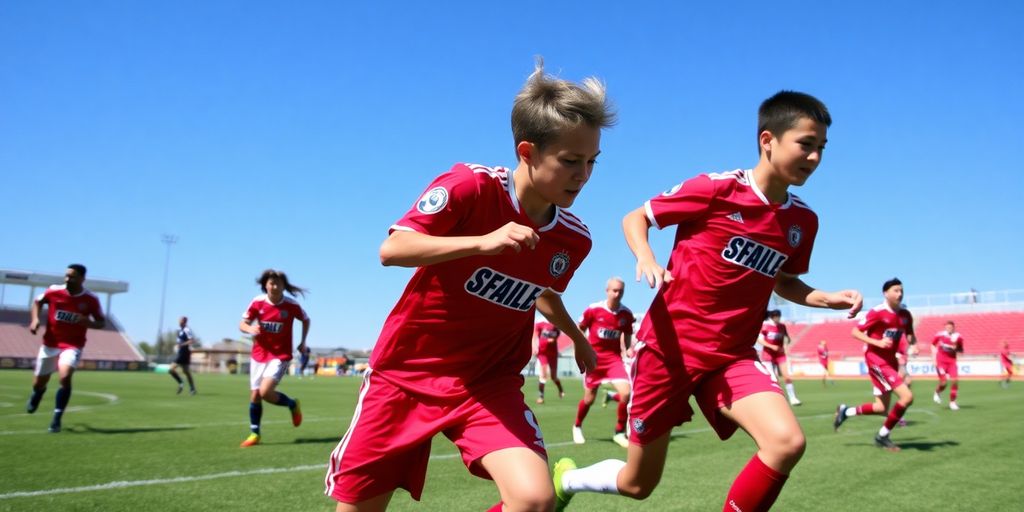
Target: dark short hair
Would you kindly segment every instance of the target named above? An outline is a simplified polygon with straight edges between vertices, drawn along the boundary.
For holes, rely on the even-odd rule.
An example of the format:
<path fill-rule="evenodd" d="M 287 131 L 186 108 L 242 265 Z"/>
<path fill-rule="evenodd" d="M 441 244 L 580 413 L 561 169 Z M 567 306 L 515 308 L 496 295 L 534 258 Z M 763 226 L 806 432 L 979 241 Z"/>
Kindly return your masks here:
<path fill-rule="evenodd" d="M 955 327 L 955 322 L 952 320 L 948 320 L 944 323 L 947 325 L 954 325 Z"/>
<path fill-rule="evenodd" d="M 291 284 L 286 274 L 282 271 L 274 269 L 268 269 L 263 271 L 260 277 L 256 279 L 256 281 L 264 292 L 267 292 L 267 283 L 270 279 L 275 278 L 280 280 L 285 291 L 294 296 L 303 295 L 308 291 L 307 289 Z"/>
<path fill-rule="evenodd" d="M 85 277 L 87 270 L 85 266 L 77 263 L 68 264 L 67 268 L 71 269 L 83 277 Z"/>
<path fill-rule="evenodd" d="M 894 286 L 903 284 L 898 278 L 894 277 L 883 284 L 882 291 L 885 292 L 890 288 Z"/>
<path fill-rule="evenodd" d="M 775 316 L 781 316 L 781 310 L 777 309 L 771 309 L 766 311 L 766 318 L 769 318 Z"/>
<path fill-rule="evenodd" d="M 828 127 L 831 126 L 832 120 L 829 112 L 824 103 L 809 94 L 793 91 L 782 90 L 764 101 L 760 106 L 758 112 L 758 123 L 757 136 L 759 140 L 761 132 L 768 131 L 779 138 L 786 130 L 792 129 L 801 118 L 809 118 Z M 761 150 L 758 141 L 759 155 Z"/>

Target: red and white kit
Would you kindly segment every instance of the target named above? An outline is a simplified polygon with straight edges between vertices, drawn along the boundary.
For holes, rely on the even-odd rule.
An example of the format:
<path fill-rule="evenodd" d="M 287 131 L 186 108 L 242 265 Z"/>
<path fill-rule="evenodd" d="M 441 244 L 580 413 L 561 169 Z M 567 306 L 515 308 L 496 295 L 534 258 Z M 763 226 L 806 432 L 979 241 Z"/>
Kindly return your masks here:
<path fill-rule="evenodd" d="M 914 334 L 913 327 L 913 319 L 909 310 L 902 308 L 894 310 L 889 307 L 887 303 L 883 303 L 870 310 L 862 320 L 858 323 L 857 328 L 869 337 L 878 340 L 885 338 L 892 340 L 892 344 L 888 349 L 865 343 L 865 360 L 874 388 L 874 392 L 876 396 L 888 393 L 903 383 L 898 373 L 898 364 L 897 353 L 902 351 L 905 355 L 905 337 Z"/>
<path fill-rule="evenodd" d="M 1010 351 L 1008 347 L 1001 349 L 1000 358 L 1003 368 L 1008 374 L 1012 376 L 1013 372 L 1013 363 Z"/>
<path fill-rule="evenodd" d="M 764 391 L 782 392 L 773 375 L 756 357 L 754 346 L 779 272 L 796 275 L 806 273 L 818 225 L 817 215 L 792 193 L 784 204 L 771 204 L 753 182 L 751 171 L 738 170 L 697 176 L 645 203 L 648 220 L 658 229 L 677 224 L 674 247 L 666 269 L 674 279 L 661 287 L 639 329 L 630 413 L 632 441 L 644 445 L 692 417 L 688 398 L 694 394 L 703 412 L 722 439 L 730 437 L 737 427 L 732 421 L 719 416 L 718 409 L 751 394 Z"/>
<path fill-rule="evenodd" d="M 596 369 L 585 374 L 585 386 L 589 389 L 597 388 L 603 383 L 628 380 L 625 364 L 624 366 L 621 340 L 624 333 L 632 336 L 635 317 L 629 308 L 621 304 L 617 310 L 613 311 L 609 309 L 605 301 L 590 304 L 579 319 L 579 328 L 588 332 L 588 340 L 596 352 L 597 358 Z"/>
<path fill-rule="evenodd" d="M 592 246 L 588 229 L 577 217 L 557 207 L 551 223 L 537 227 L 521 209 L 514 188 L 514 171 L 459 163 L 436 179 L 408 212 L 391 228 L 447 237 L 487 235 L 510 222 L 532 227 L 540 236 L 536 248 L 487 256 L 471 256 L 418 268 L 387 319 L 375 346 L 350 428 L 330 457 L 325 493 L 342 502 L 355 503 L 401 487 L 418 500 L 422 490 L 432 436 L 442 432 L 459 447 L 465 464 L 473 474 L 489 479 L 478 460 L 489 452 L 510 447 L 528 447 L 546 457 L 541 431 L 523 398 L 521 371 L 531 358 L 531 332 L 534 326 L 536 300 L 546 289 L 561 294 Z"/>
<path fill-rule="evenodd" d="M 98 320 L 104 318 L 98 297 L 84 288 L 78 295 L 73 295 L 68 292 L 65 285 L 53 285 L 35 299 L 41 305 L 48 304 L 48 318 L 45 332 L 43 336 L 43 346 L 62 349 L 83 349 L 86 343 L 86 334 L 88 327 L 84 324 L 79 323 L 83 318 L 87 320 L 90 316 Z"/>
<path fill-rule="evenodd" d="M 826 370 L 828 369 L 829 355 L 827 347 L 823 347 L 819 345 L 817 348 L 817 354 L 819 362 Z"/>
<path fill-rule="evenodd" d="M 935 358 L 936 370 L 940 376 L 945 375 L 954 379 L 958 378 L 957 354 L 963 352 L 964 348 L 963 343 L 963 338 L 958 331 L 950 334 L 944 330 L 937 333 L 932 340 L 932 344 L 936 352 Z"/>
<path fill-rule="evenodd" d="M 263 363 L 276 359 L 286 362 L 292 360 L 293 344 L 293 322 L 297 320 L 304 321 L 308 318 L 306 313 L 296 301 L 286 296 L 277 304 L 272 303 L 265 293 L 254 298 L 242 317 L 244 321 L 258 320 L 261 333 L 255 336 L 252 351 L 252 360 Z"/>
<path fill-rule="evenodd" d="M 781 323 L 777 323 L 770 319 L 762 323 L 760 334 L 767 342 L 779 347 L 777 350 L 763 345 L 762 360 L 777 366 L 786 364 L 786 356 L 784 348 L 784 343 L 788 333 L 785 324 Z"/>
<path fill-rule="evenodd" d="M 557 375 L 558 350 L 557 341 L 562 332 L 549 322 L 538 322 L 535 326 L 534 333 L 538 340 L 537 359 L 540 364 L 549 366 L 552 375 Z"/>

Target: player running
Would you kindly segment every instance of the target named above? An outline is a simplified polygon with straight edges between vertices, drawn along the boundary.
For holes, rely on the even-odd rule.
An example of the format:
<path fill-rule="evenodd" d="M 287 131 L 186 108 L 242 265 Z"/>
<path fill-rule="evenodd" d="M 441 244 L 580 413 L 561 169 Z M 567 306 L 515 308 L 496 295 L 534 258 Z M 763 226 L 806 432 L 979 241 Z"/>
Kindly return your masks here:
<path fill-rule="evenodd" d="M 765 320 L 762 325 L 757 341 L 763 346 L 762 359 L 776 375 L 782 375 L 789 403 L 794 406 L 799 406 L 802 402 L 797 398 L 787 362 L 786 349 L 790 341 L 786 325 L 781 322 L 781 312 L 778 308 L 767 311 Z"/>
<path fill-rule="evenodd" d="M 535 324 L 532 342 L 533 352 L 537 359 L 537 365 L 539 369 L 538 396 L 536 403 L 543 405 L 546 383 L 549 378 L 557 385 L 559 399 L 565 395 L 561 381 L 558 376 L 558 346 L 557 341 L 561 334 L 560 330 L 549 322 L 542 321 Z"/>
<path fill-rule="evenodd" d="M 957 356 L 964 352 L 963 336 L 956 331 L 954 322 L 950 320 L 944 324 L 944 330 L 940 331 L 932 339 L 932 354 L 938 377 L 938 384 L 933 395 L 933 401 L 940 406 L 942 402 L 941 393 L 945 390 L 948 379 L 950 385 L 949 408 L 955 411 L 960 410 L 957 403 L 958 391 L 958 369 Z"/>
<path fill-rule="evenodd" d="M 177 382 L 177 394 L 182 394 L 184 386 L 183 381 L 176 371 L 179 367 L 185 375 L 189 385 L 191 395 L 196 395 L 196 389 L 192 374 L 190 370 L 191 354 L 191 347 L 194 343 L 194 336 L 191 329 L 187 326 L 188 318 L 183 315 L 179 320 L 179 329 L 177 334 L 176 347 L 176 358 L 171 364 L 169 372 L 170 376 Z"/>

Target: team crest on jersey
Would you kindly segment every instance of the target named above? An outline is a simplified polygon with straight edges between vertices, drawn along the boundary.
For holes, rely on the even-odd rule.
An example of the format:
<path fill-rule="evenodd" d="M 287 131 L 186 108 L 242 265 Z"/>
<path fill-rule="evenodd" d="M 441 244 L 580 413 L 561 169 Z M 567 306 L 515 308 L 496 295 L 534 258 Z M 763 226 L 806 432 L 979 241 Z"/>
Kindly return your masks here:
<path fill-rule="evenodd" d="M 79 311 L 86 311 L 88 307 L 88 305 L 84 303 L 80 303 L 76 305 Z"/>
<path fill-rule="evenodd" d="M 799 225 L 791 225 L 788 231 L 787 239 L 790 246 L 795 248 L 799 245 L 802 239 L 802 231 Z"/>
<path fill-rule="evenodd" d="M 549 269 L 550 273 L 553 277 L 557 278 L 564 274 L 569 268 L 570 261 L 568 253 L 563 251 L 555 254 L 550 262 Z"/>
<path fill-rule="evenodd" d="M 287 319 L 288 317 L 288 313 L 289 312 L 281 310 L 283 311 L 280 311 L 280 315 L 281 319 Z"/>
<path fill-rule="evenodd" d="M 417 204 L 417 209 L 420 213 L 427 214 L 434 214 L 443 209 L 447 204 L 449 196 L 448 191 L 443 187 L 439 186 L 427 191 Z"/>
<path fill-rule="evenodd" d="M 643 434 L 646 429 L 646 426 L 644 420 L 640 418 L 634 418 L 632 421 L 632 425 L 633 431 L 639 434 Z"/>
<path fill-rule="evenodd" d="M 677 192 L 679 191 L 683 184 L 684 183 L 680 183 L 663 192 L 662 195 L 666 197 L 671 196 Z"/>

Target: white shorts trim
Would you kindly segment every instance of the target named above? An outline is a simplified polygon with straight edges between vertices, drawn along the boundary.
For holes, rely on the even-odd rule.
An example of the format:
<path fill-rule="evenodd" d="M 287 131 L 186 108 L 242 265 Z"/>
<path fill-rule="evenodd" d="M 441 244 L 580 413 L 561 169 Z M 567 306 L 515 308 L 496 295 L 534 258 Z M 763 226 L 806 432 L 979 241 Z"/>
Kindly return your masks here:
<path fill-rule="evenodd" d="M 41 346 L 37 356 L 34 371 L 34 376 L 42 376 L 49 375 L 57 371 L 59 366 L 67 366 L 76 369 L 81 359 L 82 350 L 75 348 L 68 348 L 64 349 L 53 347 Z"/>
<path fill-rule="evenodd" d="M 279 383 L 287 372 L 289 366 L 279 359 L 273 359 L 266 362 L 262 362 L 250 361 L 250 390 L 259 390 L 262 379 L 267 378 Z"/>

